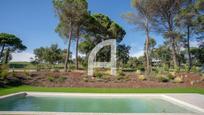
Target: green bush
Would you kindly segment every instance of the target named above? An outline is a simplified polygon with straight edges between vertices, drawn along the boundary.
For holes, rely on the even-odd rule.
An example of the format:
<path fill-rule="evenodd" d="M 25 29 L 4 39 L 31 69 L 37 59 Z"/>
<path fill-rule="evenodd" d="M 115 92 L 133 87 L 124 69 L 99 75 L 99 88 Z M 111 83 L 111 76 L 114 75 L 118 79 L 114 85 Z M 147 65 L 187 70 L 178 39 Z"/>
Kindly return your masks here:
<path fill-rule="evenodd" d="M 103 74 L 97 71 L 97 73 L 96 71 L 94 76 L 97 78 L 102 78 L 103 76 Z"/>
<path fill-rule="evenodd" d="M 48 76 L 48 80 L 51 82 L 54 82 L 55 80 L 56 79 L 52 76 Z"/>
<path fill-rule="evenodd" d="M 177 65 L 174 69 L 174 72 L 179 73 L 180 71 L 180 69 Z"/>
<path fill-rule="evenodd" d="M 24 69 L 24 74 L 26 77 L 30 76 L 30 73 L 26 70 L 28 69 Z"/>
<path fill-rule="evenodd" d="M 9 74 L 9 71 L 7 70 L 2 70 L 0 74 L 1 78 L 5 79 Z"/>
<path fill-rule="evenodd" d="M 163 75 L 158 75 L 157 77 L 158 81 L 163 82 L 168 82 L 170 80 L 167 76 Z"/>
<path fill-rule="evenodd" d="M 168 72 L 167 77 L 172 80 L 173 79 L 176 77 L 170 73 L 169 74 Z"/>
<path fill-rule="evenodd" d="M 136 74 L 140 74 L 138 75 L 142 74 L 141 70 L 136 70 Z"/>
<path fill-rule="evenodd" d="M 169 68 L 167 64 L 163 64 L 162 69 L 163 67 L 163 71 L 169 71 Z"/>
<path fill-rule="evenodd" d="M 125 76 L 125 74 L 122 70 L 118 70 L 117 72 L 117 76 Z"/>
<path fill-rule="evenodd" d="M 56 80 L 59 82 L 63 82 L 68 78 L 64 77 L 60 77 Z"/>
<path fill-rule="evenodd" d="M 117 80 L 123 80 L 124 78 L 124 76 L 117 76 Z"/>
<path fill-rule="evenodd" d="M 54 68 L 53 72 L 60 72 L 59 68 Z"/>
<path fill-rule="evenodd" d="M 8 65 L 0 65 L 0 78 L 1 78 L 5 79 L 9 74 L 9 70 Z"/>
<path fill-rule="evenodd" d="M 189 71 L 189 67 L 186 63 L 184 66 L 184 71 L 187 72 Z"/>
<path fill-rule="evenodd" d="M 198 67 L 194 66 L 193 66 L 191 70 L 192 72 L 196 73 L 200 72 L 200 69 Z"/>

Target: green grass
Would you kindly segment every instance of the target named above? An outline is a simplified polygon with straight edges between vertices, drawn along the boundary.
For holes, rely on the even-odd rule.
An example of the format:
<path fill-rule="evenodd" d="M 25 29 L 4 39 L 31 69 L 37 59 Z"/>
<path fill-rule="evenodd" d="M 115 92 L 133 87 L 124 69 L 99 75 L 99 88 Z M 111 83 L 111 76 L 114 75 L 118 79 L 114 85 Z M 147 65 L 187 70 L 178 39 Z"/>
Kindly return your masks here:
<path fill-rule="evenodd" d="M 24 86 L 20 86 L 18 87 L 0 88 L 0 95 L 5 95 L 9 94 L 14 93 L 25 91 L 45 92 L 67 92 L 84 93 L 195 93 L 204 94 L 204 89 L 202 88 L 54 88 L 40 87 Z"/>

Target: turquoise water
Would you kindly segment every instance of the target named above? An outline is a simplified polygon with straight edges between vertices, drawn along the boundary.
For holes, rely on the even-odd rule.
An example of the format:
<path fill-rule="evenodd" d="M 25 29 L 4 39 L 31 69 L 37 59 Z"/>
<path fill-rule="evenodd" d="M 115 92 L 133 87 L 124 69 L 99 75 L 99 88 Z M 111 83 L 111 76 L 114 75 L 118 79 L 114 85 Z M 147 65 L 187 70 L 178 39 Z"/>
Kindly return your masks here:
<path fill-rule="evenodd" d="M 117 98 L 93 97 L 95 98 L 87 97 L 46 97 L 28 96 L 24 96 L 26 97 L 21 97 L 9 98 L 2 100 L 0 100 L 0 111 L 39 111 L 60 112 L 89 112 L 110 113 L 190 113 L 192 112 L 184 108 L 168 102 L 164 100 L 160 99 L 146 98 Z"/>

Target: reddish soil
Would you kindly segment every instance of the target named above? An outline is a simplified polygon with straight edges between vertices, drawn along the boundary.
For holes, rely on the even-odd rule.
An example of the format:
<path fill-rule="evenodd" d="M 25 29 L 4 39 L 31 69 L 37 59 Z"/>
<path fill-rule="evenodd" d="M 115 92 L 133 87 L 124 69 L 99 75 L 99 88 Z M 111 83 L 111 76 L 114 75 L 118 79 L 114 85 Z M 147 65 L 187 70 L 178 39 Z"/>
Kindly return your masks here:
<path fill-rule="evenodd" d="M 66 73 L 58 72 L 34 72 L 30 73 L 29 77 L 24 77 L 27 76 L 23 73 L 17 73 L 17 76 L 19 76 L 23 77 L 23 84 L 31 85 L 34 86 L 53 87 L 83 87 L 112 88 L 162 88 L 181 87 L 195 87 L 204 88 L 204 80 L 201 80 L 201 76 L 197 74 L 191 73 L 181 73 L 179 74 L 185 76 L 184 79 L 183 77 L 184 81 L 183 83 L 174 83 L 170 81 L 168 82 L 161 82 L 154 80 L 147 80 L 143 81 L 139 80 L 136 74 L 134 73 L 126 73 L 127 78 L 125 79 L 119 80 L 113 77 L 108 80 L 93 78 L 95 79 L 88 80 L 85 78 L 86 74 L 85 72 L 70 72 Z M 195 81 L 194 85 L 191 84 L 192 81 Z M 60 79 L 63 78 L 62 80 Z"/>

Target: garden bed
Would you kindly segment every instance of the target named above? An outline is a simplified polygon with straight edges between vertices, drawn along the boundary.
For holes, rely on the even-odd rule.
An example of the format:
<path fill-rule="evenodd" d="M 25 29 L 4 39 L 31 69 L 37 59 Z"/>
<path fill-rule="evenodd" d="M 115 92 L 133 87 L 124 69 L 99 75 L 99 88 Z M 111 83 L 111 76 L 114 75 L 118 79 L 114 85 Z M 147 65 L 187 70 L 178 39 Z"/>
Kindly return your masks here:
<path fill-rule="evenodd" d="M 83 87 L 104 88 L 170 88 L 179 87 L 183 88 L 188 87 L 193 87 L 204 88 L 204 82 L 202 79 L 203 77 L 198 74 L 190 73 L 180 73 L 176 75 L 178 76 L 184 76 L 183 78 L 183 82 L 181 83 L 177 83 L 170 81 L 166 82 L 162 82 L 157 80 L 143 80 L 139 79 L 138 75 L 134 73 L 136 72 L 126 72 L 124 76 L 116 77 L 111 76 L 107 76 L 99 78 L 93 77 L 88 77 L 86 76 L 86 72 L 80 71 L 76 71 L 78 72 L 70 72 L 66 73 L 62 72 L 32 72 L 28 73 L 22 72 L 15 73 L 15 77 L 21 80 L 21 84 L 26 85 L 36 86 L 45 87 Z"/>

